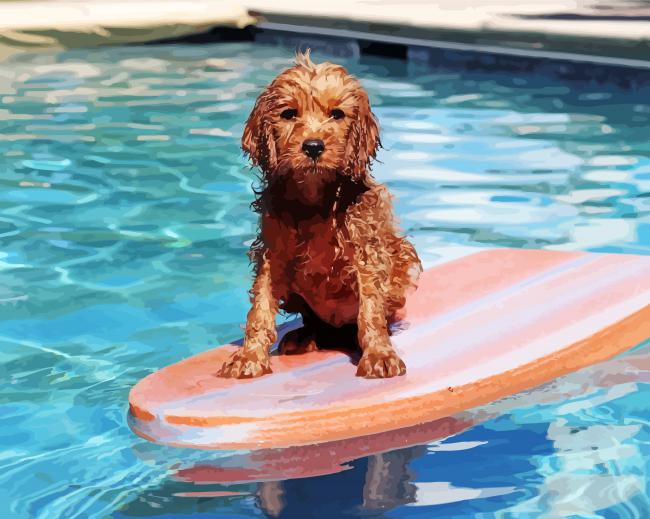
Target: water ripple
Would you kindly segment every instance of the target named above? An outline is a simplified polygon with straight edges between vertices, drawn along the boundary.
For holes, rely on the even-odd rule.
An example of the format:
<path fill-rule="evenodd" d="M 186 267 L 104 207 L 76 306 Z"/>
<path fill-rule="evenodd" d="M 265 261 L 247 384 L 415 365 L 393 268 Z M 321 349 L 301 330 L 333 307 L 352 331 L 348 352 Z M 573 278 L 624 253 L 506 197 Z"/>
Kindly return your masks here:
<path fill-rule="evenodd" d="M 192 497 L 195 487 L 170 477 L 179 466 L 224 460 L 233 453 L 188 452 L 149 444 L 133 436 L 123 419 L 129 387 L 150 372 L 209 347 L 237 338 L 247 308 L 250 271 L 246 250 L 256 233 L 257 217 L 250 210 L 256 176 L 245 164 L 238 139 L 259 90 L 289 63 L 293 49 L 238 43 L 223 45 L 119 47 L 18 55 L 0 65 L 0 116 L 6 125 L 0 137 L 0 239 L 0 381 L 0 442 L 0 510 L 6 517 L 124 517 L 199 513 L 209 502 Z M 625 90 L 612 85 L 546 77 L 535 72 L 506 73 L 438 64 L 434 67 L 364 57 L 346 62 L 367 88 L 382 128 L 382 145 L 373 173 L 391 188 L 402 225 L 414 240 L 426 266 L 490 246 L 538 247 L 650 254 L 650 110 L 648 89 Z M 613 516 L 647 516 L 648 390 L 650 375 L 646 349 L 476 411 L 477 425 L 451 439 L 354 461 L 339 475 L 277 483 L 294 506 L 311 505 L 301 516 L 365 515 L 372 500 L 362 490 L 367 465 L 384 462 L 388 472 L 398 469 L 392 495 L 383 495 L 382 510 L 399 507 L 398 516 L 431 515 L 461 517 L 586 515 L 600 509 Z M 237 485 L 238 496 L 210 498 L 210 512 L 244 516 L 259 515 L 264 485 Z M 330 513 L 333 499 L 341 508 Z M 225 491 L 215 484 L 208 491 Z"/>

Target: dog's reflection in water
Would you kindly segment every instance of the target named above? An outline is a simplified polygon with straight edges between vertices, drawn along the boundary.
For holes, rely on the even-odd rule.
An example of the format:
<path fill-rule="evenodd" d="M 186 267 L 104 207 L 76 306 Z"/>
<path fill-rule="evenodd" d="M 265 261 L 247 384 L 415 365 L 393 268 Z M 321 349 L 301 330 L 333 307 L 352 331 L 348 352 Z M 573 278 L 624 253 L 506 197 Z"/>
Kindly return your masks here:
<path fill-rule="evenodd" d="M 288 517 L 336 517 L 344 510 L 388 510 L 416 501 L 416 487 L 412 482 L 414 475 L 409 467 L 411 461 L 426 454 L 426 446 L 417 446 L 374 455 L 354 461 L 351 469 L 333 475 L 311 478 L 263 482 L 258 484 L 257 499 L 258 506 L 267 516 L 275 518 Z M 327 478 L 327 482 L 322 481 Z"/>

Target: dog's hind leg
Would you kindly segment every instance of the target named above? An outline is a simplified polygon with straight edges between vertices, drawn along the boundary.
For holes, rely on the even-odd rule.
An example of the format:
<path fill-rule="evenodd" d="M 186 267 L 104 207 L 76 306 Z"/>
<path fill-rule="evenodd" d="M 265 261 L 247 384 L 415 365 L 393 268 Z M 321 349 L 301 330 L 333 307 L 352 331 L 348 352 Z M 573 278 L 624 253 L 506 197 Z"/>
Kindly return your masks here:
<path fill-rule="evenodd" d="M 346 324 L 340 327 L 333 326 L 322 320 L 302 298 L 300 306 L 295 306 L 296 299 L 292 299 L 293 311 L 302 314 L 303 326 L 297 329 L 287 332 L 280 342 L 279 347 L 280 354 L 299 354 L 319 350 L 329 349 L 350 352 L 358 351 L 357 328 L 356 323 Z"/>
<path fill-rule="evenodd" d="M 300 313 L 302 317 L 303 326 L 294 330 L 289 331 L 284 335 L 279 344 L 279 350 L 280 354 L 292 355 L 305 353 L 317 350 L 316 337 L 316 333 L 319 326 L 319 319 L 304 300 L 296 294 L 292 294 L 289 298 L 289 300 L 284 306 L 285 310 L 294 313 Z"/>
<path fill-rule="evenodd" d="M 316 342 L 316 335 L 314 331 L 308 327 L 304 326 L 286 333 L 280 342 L 279 347 L 280 354 L 287 355 L 293 355 L 316 351 L 318 348 Z"/>
<path fill-rule="evenodd" d="M 319 348 L 316 344 L 316 333 L 309 325 L 303 325 L 301 327 L 286 333 L 280 342 L 279 349 L 281 355 L 298 355 L 302 353 L 308 353 L 311 351 L 315 351 Z"/>

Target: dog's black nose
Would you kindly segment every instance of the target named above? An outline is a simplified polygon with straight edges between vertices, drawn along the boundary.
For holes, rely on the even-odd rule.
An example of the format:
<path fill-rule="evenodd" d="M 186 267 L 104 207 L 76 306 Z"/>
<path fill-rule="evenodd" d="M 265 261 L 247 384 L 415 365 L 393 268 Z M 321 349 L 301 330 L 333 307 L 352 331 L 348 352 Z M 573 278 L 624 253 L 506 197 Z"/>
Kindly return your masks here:
<path fill-rule="evenodd" d="M 303 152 L 309 157 L 313 160 L 316 160 L 323 152 L 325 148 L 324 141 L 317 139 L 310 139 L 304 141 L 302 147 Z"/>

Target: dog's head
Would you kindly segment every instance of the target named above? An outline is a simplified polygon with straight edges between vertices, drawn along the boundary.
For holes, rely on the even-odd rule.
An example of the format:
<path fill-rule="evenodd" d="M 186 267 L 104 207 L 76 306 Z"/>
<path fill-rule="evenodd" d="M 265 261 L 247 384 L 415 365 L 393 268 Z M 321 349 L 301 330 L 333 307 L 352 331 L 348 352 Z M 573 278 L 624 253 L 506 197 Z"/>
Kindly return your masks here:
<path fill-rule="evenodd" d="M 344 175 L 356 181 L 364 181 L 380 144 L 378 125 L 371 111 L 367 94 L 358 81 L 348 73 L 344 67 L 329 62 L 313 64 L 308 52 L 296 56 L 296 65 L 277 76 L 259 97 L 246 124 L 242 140 L 242 148 L 267 176 L 284 176 L 286 181 L 292 180 L 309 200 L 313 201 L 321 187 Z"/>

